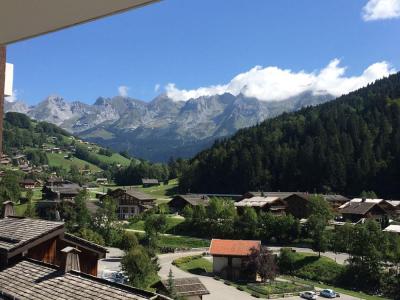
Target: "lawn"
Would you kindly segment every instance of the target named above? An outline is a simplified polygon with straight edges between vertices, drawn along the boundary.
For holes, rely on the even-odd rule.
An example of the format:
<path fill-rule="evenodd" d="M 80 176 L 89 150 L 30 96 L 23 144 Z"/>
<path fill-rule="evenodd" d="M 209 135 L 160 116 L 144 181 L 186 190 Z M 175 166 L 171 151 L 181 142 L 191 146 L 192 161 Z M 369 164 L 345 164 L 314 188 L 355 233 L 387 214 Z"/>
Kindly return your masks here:
<path fill-rule="evenodd" d="M 164 200 L 166 201 L 170 199 L 173 195 L 177 193 L 178 182 L 177 178 L 172 180 L 171 179 L 167 185 L 162 184 L 158 186 L 144 188 L 141 186 L 135 186 L 137 189 L 145 193 L 153 196 L 160 200 Z"/>
<path fill-rule="evenodd" d="M 100 161 L 106 164 L 110 164 L 109 165 L 113 164 L 113 163 L 122 165 L 123 166 L 129 166 L 130 162 L 131 161 L 127 158 L 123 156 L 118 153 L 114 153 L 110 156 L 101 155 L 97 153 L 93 153 Z"/>
<path fill-rule="evenodd" d="M 336 263 L 333 259 L 323 256 L 319 257 L 316 255 L 310 253 L 306 253 L 296 252 L 294 255 L 295 261 L 294 265 L 294 269 L 292 275 L 306 279 L 311 280 L 324 282 L 329 283 L 334 283 L 336 279 L 344 269 L 344 266 Z"/>
<path fill-rule="evenodd" d="M 210 245 L 210 240 L 195 238 L 183 236 L 165 235 L 161 235 L 163 236 L 160 236 L 159 245 L 161 247 L 178 249 L 181 248 L 202 248 L 209 247 Z"/>
<path fill-rule="evenodd" d="M 184 222 L 184 218 L 171 215 L 172 216 L 167 216 L 167 230 L 165 230 L 169 233 L 172 233 L 174 228 L 175 227 L 180 224 Z M 141 220 L 135 223 L 127 225 L 129 229 L 139 230 L 144 231 L 144 222 L 145 221 Z"/>
<path fill-rule="evenodd" d="M 61 167 L 69 171 L 71 166 L 75 165 L 80 169 L 84 169 L 86 165 L 89 165 L 90 170 L 97 172 L 97 171 L 101 171 L 101 169 L 93 164 L 90 163 L 86 161 L 74 157 L 71 159 L 66 159 L 63 157 L 67 154 L 65 153 L 47 153 L 47 155 L 49 162 L 49 166 L 60 167 Z"/>
<path fill-rule="evenodd" d="M 179 268 L 187 272 L 200 275 L 201 274 L 207 273 L 211 273 L 212 271 L 212 262 L 209 260 L 205 258 L 200 255 L 195 255 L 197 256 L 190 256 L 181 258 L 174 260 L 173 264 L 177 266 Z"/>
<path fill-rule="evenodd" d="M 41 188 L 37 188 L 33 189 L 33 194 L 32 201 L 33 205 L 36 205 L 37 202 L 42 199 L 42 193 Z M 23 216 L 26 210 L 27 206 L 26 202 L 25 204 L 19 204 L 15 205 L 15 212 L 17 216 Z M 26 196 L 26 191 L 22 191 L 21 194 L 22 198 Z"/>

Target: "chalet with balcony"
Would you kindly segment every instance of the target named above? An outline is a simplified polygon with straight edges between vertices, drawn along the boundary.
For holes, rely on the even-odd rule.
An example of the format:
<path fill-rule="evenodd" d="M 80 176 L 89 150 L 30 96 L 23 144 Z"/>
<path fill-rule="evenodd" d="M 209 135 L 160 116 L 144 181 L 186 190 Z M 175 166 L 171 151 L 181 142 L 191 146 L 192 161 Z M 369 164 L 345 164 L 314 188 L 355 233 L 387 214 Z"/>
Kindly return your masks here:
<path fill-rule="evenodd" d="M 171 213 L 181 213 L 186 206 L 194 207 L 199 205 L 208 206 L 209 204 L 210 199 L 207 195 L 195 194 L 188 194 L 186 195 L 177 195 L 169 202 L 168 203 L 169 208 Z"/>
<path fill-rule="evenodd" d="M 36 182 L 32 179 L 26 178 L 28 179 L 25 179 L 21 180 L 19 184 L 21 188 L 26 189 L 31 189 L 35 188 L 36 184 Z"/>
<path fill-rule="evenodd" d="M 117 204 L 117 212 L 119 219 L 127 219 L 131 217 L 139 214 L 145 211 L 154 207 L 156 198 L 154 197 L 134 189 L 123 189 L 119 188 L 110 192 L 106 195 L 100 198 L 101 202 L 105 197 L 111 197 Z"/>
<path fill-rule="evenodd" d="M 213 273 L 230 280 L 247 279 L 256 280 L 256 272 L 248 270 L 247 266 L 251 255 L 255 251 L 261 251 L 261 241 L 251 240 L 232 240 L 212 239 L 209 251 L 213 258 Z"/>

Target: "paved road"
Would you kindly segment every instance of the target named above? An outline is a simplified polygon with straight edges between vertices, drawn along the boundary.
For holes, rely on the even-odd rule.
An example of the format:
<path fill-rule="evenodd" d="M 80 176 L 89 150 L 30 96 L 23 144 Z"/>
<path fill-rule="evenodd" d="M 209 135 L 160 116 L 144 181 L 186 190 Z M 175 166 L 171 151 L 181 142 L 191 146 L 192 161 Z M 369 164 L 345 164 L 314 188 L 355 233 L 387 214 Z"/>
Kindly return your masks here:
<path fill-rule="evenodd" d="M 200 254 L 203 252 L 197 252 L 173 253 L 159 255 L 159 261 L 161 269 L 160 269 L 159 274 L 162 279 L 168 278 L 169 269 L 171 269 L 175 278 L 192 277 L 194 276 L 199 277 L 202 282 L 210 292 L 212 294 L 204 296 L 203 300 L 252 300 L 256 299 L 247 293 L 242 292 L 231 286 L 227 286 L 223 282 L 215 280 L 211 277 L 195 275 L 186 272 L 172 265 L 172 261 L 178 258 L 188 256 Z M 109 252 L 106 258 L 99 261 L 98 268 L 98 273 L 100 277 L 103 270 L 119 271 L 121 267 L 120 264 L 120 258 L 124 252 L 119 249 L 115 248 L 108 248 Z M 323 255 L 336 259 L 339 263 L 343 263 L 347 257 L 342 254 L 335 255 L 337 254 L 327 252 Z M 355 300 L 360 298 L 351 297 L 343 294 L 340 299 L 343 300 Z M 312 249 L 302 248 L 294 248 L 296 251 L 312 253 Z M 295 297 L 291 297 L 283 298 L 286 300 L 302 299 L 297 296 Z M 269 247 L 274 251 L 279 251 L 279 247 Z"/>
<path fill-rule="evenodd" d="M 110 252 L 107 253 L 106 258 L 98 261 L 98 276 L 101 277 L 103 271 L 106 270 L 115 271 L 119 271 L 121 270 L 121 266 L 120 261 L 123 254 L 123 250 L 116 248 L 112 248 L 110 247 L 106 249 Z"/>
<path fill-rule="evenodd" d="M 172 261 L 178 258 L 186 256 L 201 254 L 201 252 L 193 252 L 189 253 L 181 253 L 165 254 L 159 255 L 159 260 L 161 268 L 159 274 L 162 279 L 167 279 L 170 268 L 171 269 L 175 278 L 190 277 L 197 276 L 211 293 L 203 297 L 204 300 L 252 300 L 256 299 L 246 292 L 242 292 L 231 286 L 226 286 L 223 282 L 215 280 L 211 277 L 195 275 L 186 272 L 172 265 Z M 341 295 L 340 300 L 355 300 L 361 298 L 357 298 L 345 295 Z M 281 299 L 292 300 L 296 299 L 297 300 L 302 299 L 298 296 L 293 297 L 278 298 Z M 321 299 L 325 298 L 319 297 Z"/>
<path fill-rule="evenodd" d="M 321 256 L 324 256 L 330 258 L 334 260 L 339 264 L 345 264 L 347 259 L 349 258 L 349 255 L 345 253 L 337 253 L 337 254 L 333 252 L 324 252 L 326 253 L 321 253 Z M 293 247 L 289 247 L 298 252 L 310 253 L 315 254 L 319 254 L 309 248 L 303 248 Z M 269 247 L 267 248 L 271 250 L 274 252 L 279 252 L 282 247 Z"/>

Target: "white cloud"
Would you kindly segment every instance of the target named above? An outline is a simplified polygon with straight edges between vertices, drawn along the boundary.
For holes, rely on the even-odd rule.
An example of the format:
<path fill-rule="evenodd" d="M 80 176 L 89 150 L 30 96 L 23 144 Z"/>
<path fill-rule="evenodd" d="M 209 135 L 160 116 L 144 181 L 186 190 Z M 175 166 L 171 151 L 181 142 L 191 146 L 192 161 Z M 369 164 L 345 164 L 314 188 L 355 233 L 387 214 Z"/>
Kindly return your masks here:
<path fill-rule="evenodd" d="M 119 96 L 124 97 L 128 97 L 128 91 L 130 88 L 126 86 L 119 86 L 118 89 Z"/>
<path fill-rule="evenodd" d="M 14 91 L 13 89 L 13 92 L 11 96 L 9 96 L 5 97 L 5 100 L 9 102 L 13 102 L 17 101 L 18 90 L 17 92 L 16 88 Z"/>
<path fill-rule="evenodd" d="M 161 87 L 161 85 L 160 84 L 156 84 L 154 87 L 154 92 L 157 92 L 155 93 L 159 92 L 159 91 Z"/>
<path fill-rule="evenodd" d="M 175 101 L 186 101 L 192 98 L 197 98 L 201 96 L 209 96 L 226 93 L 237 95 L 241 93 L 248 97 L 254 97 L 266 101 L 281 101 L 308 91 L 315 94 L 328 93 L 334 96 L 339 96 L 360 88 L 376 80 L 387 76 L 396 71 L 385 61 L 375 63 L 366 68 L 360 76 L 346 77 L 345 75 L 346 67 L 340 67 L 340 59 L 334 59 L 325 67 L 319 71 L 310 72 L 308 73 L 304 71 L 295 72 L 289 69 L 281 69 L 275 66 L 263 67 L 257 66 L 249 70 L 234 77 L 229 83 L 222 85 L 216 85 L 190 90 L 181 89 L 177 88 L 175 84 L 171 83 L 165 87 L 168 96 Z"/>
<path fill-rule="evenodd" d="M 400 17 L 400 0 L 369 0 L 367 4 L 363 8 L 362 16 L 365 21 L 371 21 L 385 19 L 389 19 L 396 18 Z"/>

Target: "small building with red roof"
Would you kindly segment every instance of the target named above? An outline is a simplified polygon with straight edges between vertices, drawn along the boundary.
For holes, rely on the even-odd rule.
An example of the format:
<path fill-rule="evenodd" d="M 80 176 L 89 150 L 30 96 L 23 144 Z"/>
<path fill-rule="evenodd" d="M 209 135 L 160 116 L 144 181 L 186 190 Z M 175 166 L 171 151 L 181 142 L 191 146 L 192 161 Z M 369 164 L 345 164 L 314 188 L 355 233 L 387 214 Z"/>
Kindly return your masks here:
<path fill-rule="evenodd" d="M 233 280 L 240 279 L 255 279 L 256 272 L 249 272 L 247 267 L 251 254 L 255 251 L 261 251 L 261 241 L 253 240 L 234 240 L 216 239 L 212 239 L 210 247 L 210 253 L 213 258 L 213 272 L 221 277 Z"/>

